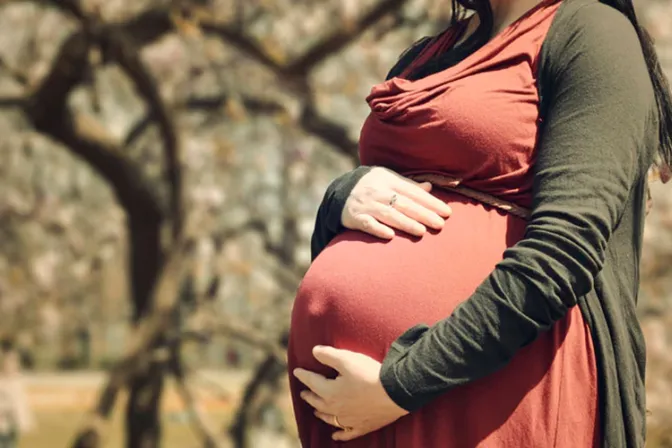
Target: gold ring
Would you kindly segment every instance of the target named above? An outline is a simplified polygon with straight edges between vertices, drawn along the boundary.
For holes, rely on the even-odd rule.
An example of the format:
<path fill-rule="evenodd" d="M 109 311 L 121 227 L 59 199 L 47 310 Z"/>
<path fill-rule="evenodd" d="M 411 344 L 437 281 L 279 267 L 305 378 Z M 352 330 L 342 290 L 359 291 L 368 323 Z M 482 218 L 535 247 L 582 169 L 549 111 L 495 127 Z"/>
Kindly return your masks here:
<path fill-rule="evenodd" d="M 333 418 L 334 422 L 334 426 L 347 432 L 351 431 L 354 429 L 351 427 L 343 426 L 338 419 L 338 417 L 334 415 Z"/>
<path fill-rule="evenodd" d="M 395 207 L 394 206 L 397 201 L 398 197 L 396 193 L 394 194 L 393 194 L 389 202 L 389 206 L 391 207 Z"/>

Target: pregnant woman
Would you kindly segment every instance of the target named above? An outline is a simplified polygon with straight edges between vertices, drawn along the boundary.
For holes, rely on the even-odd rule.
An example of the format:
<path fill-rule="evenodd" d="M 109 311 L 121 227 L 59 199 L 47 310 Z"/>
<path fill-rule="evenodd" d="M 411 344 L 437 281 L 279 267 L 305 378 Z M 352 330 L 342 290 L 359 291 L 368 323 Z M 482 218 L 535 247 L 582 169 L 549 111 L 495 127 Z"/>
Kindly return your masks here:
<path fill-rule="evenodd" d="M 672 109 L 669 91 L 650 41 L 637 23 L 631 0 L 457 0 L 454 23 L 443 33 L 421 41 L 404 54 L 385 82 L 375 86 L 367 100 L 371 110 L 359 138 L 361 166 L 332 183 L 320 208 L 313 241 L 314 260 L 299 289 L 293 311 L 289 351 L 290 379 L 300 438 L 305 448 L 339 446 L 375 448 L 566 447 L 643 448 L 645 430 L 644 343 L 635 312 L 648 169 L 657 159 L 668 164 L 672 158 Z M 441 188 L 404 179 L 422 175 L 457 188 Z M 469 20 L 460 15 L 466 9 L 476 12 Z"/>

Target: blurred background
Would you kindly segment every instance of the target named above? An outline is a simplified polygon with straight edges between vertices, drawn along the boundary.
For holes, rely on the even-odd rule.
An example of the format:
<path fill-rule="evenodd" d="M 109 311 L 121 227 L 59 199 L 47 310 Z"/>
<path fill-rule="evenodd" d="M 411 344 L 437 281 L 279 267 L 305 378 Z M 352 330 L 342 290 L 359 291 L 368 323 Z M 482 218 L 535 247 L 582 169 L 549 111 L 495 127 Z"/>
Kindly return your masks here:
<path fill-rule="evenodd" d="M 0 1 L 0 372 L 0 446 L 30 448 L 75 447 L 298 447 L 284 377 L 284 339 L 294 292 L 309 263 L 309 241 L 316 209 L 330 180 L 356 165 L 358 129 L 368 111 L 364 98 L 412 41 L 445 28 L 451 13 L 449 0 L 5 0 Z M 653 184 L 654 207 L 648 218 L 642 270 L 641 319 L 648 341 L 650 447 L 672 447 L 672 185 Z M 672 74 L 672 1 L 636 0 L 640 15 L 656 40 L 665 69 Z"/>

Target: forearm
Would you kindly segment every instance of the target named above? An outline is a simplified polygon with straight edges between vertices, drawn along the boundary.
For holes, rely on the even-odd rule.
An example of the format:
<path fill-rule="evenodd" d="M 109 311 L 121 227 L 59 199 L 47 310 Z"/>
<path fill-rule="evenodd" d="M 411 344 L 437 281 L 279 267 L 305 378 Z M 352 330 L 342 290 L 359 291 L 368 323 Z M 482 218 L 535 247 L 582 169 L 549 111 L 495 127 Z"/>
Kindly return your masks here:
<path fill-rule="evenodd" d="M 542 298 L 545 293 L 539 290 L 536 286 L 517 281 L 516 276 L 501 275 L 501 269 L 487 279 L 471 298 L 458 307 L 450 317 L 431 327 L 418 326 L 408 331 L 392 345 L 384 361 L 380 379 L 388 394 L 398 405 L 409 411 L 417 409 L 446 391 L 492 374 L 506 365 L 518 350 L 532 341 L 566 313 L 568 306 L 558 301 L 549 307 Z"/>
<path fill-rule="evenodd" d="M 381 380 L 391 398 L 408 410 L 413 410 L 452 388 L 491 374 L 506 365 L 518 351 L 548 329 L 593 288 L 594 282 L 602 269 L 611 236 L 617 227 L 630 198 L 652 160 L 652 151 L 656 145 L 657 115 L 655 98 L 638 39 L 626 18 L 609 7 L 595 3 L 563 26 L 552 45 L 546 71 L 542 72 L 551 83 L 548 113 L 545 117 L 535 164 L 532 212 L 523 239 L 505 252 L 503 259 L 470 297 L 449 316 L 432 327 L 417 327 L 407 332 L 394 343 L 383 365 Z"/>

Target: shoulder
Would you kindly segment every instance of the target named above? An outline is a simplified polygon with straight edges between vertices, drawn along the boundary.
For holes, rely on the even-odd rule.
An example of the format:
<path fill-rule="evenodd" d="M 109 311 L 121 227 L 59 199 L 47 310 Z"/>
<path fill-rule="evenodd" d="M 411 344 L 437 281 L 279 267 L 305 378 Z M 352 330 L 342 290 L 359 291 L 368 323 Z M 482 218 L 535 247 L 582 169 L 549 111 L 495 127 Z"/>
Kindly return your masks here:
<path fill-rule="evenodd" d="M 612 7 L 596 0 L 564 0 L 555 17 L 546 37 L 542 51 L 548 57 L 568 61 L 580 55 L 588 55 L 601 63 L 608 62 L 608 59 L 617 56 L 621 58 L 620 62 L 635 62 L 642 66 L 645 64 L 639 37 L 632 23 L 623 13 Z M 611 64 L 619 63 L 619 60 L 611 60 Z"/>
<path fill-rule="evenodd" d="M 587 26 L 596 29 L 612 29 L 617 26 L 622 31 L 628 30 L 634 33 L 634 28 L 629 20 L 624 14 L 613 7 L 598 0 L 564 0 L 564 4 L 558 9 L 557 21 L 567 20 L 569 24 L 574 24 L 574 28 L 584 28 Z"/>
<path fill-rule="evenodd" d="M 611 6 L 601 3 L 597 0 L 564 0 L 555 17 L 544 42 L 540 57 L 540 76 L 554 82 L 561 78 L 582 79 L 587 82 L 612 84 L 617 83 L 633 83 L 630 87 L 641 87 L 640 94 L 647 90 L 653 95 L 650 78 L 639 37 L 633 25 L 625 15 Z"/>
<path fill-rule="evenodd" d="M 612 7 L 595 0 L 565 0 L 556 14 L 542 46 L 538 70 L 540 97 L 544 99 L 541 105 L 543 115 L 560 109 L 569 116 L 581 109 L 593 111 L 600 121 L 599 127 L 613 130 L 616 123 L 624 129 L 632 129 L 645 140 L 653 137 L 658 118 L 657 100 L 640 40 L 634 26 L 624 14 Z"/>
<path fill-rule="evenodd" d="M 544 44 L 546 52 L 555 56 L 561 55 L 568 50 L 570 53 L 585 52 L 596 54 L 603 53 L 607 55 L 618 53 L 625 54 L 630 53 L 630 57 L 643 59 L 639 38 L 633 25 L 623 13 L 612 7 L 595 0 L 565 0 L 558 10 L 548 33 Z"/>

